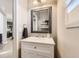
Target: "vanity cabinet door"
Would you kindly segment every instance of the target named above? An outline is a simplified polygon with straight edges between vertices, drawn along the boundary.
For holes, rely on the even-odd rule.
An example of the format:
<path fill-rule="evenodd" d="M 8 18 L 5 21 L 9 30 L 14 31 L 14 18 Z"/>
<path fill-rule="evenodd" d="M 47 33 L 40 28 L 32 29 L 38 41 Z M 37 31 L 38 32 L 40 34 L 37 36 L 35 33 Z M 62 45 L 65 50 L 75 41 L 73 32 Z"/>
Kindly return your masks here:
<path fill-rule="evenodd" d="M 21 43 L 21 48 L 22 58 L 53 58 L 54 56 L 54 46 L 52 45 L 44 44 L 34 43 L 22 42 Z"/>
<path fill-rule="evenodd" d="M 27 50 L 29 49 L 22 49 L 21 54 L 22 52 L 22 58 L 51 58 L 52 56 L 50 54 L 41 52 L 39 51 L 29 50 L 31 49 Z"/>
<path fill-rule="evenodd" d="M 21 57 L 24 58 L 34 58 L 36 55 L 33 51 L 25 49 L 22 49 L 21 52 Z"/>

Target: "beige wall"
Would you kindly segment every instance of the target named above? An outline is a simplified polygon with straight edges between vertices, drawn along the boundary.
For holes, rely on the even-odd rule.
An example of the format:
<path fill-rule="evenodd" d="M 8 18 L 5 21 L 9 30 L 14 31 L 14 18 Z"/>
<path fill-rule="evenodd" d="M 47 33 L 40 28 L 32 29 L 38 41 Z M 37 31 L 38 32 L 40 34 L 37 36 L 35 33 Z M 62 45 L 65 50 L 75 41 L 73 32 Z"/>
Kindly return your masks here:
<path fill-rule="evenodd" d="M 79 28 L 70 29 L 66 29 L 65 24 L 65 11 L 64 4 L 64 0 L 58 0 L 58 2 L 57 9 L 58 7 L 57 12 L 58 12 L 57 15 L 58 16 L 57 19 L 58 17 L 57 22 L 57 28 L 58 42 L 57 40 L 58 44 L 58 50 L 61 57 L 73 57 L 71 58 L 75 57 L 79 57 Z"/>

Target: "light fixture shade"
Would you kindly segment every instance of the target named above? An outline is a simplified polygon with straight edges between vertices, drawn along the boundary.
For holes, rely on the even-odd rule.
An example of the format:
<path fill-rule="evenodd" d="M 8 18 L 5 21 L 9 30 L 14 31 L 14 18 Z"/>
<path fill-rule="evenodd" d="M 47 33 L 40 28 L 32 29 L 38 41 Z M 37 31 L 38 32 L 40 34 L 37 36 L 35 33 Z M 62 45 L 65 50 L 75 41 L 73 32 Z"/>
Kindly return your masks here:
<path fill-rule="evenodd" d="M 34 0 L 33 3 L 33 5 L 39 5 L 39 1 L 38 0 Z"/>

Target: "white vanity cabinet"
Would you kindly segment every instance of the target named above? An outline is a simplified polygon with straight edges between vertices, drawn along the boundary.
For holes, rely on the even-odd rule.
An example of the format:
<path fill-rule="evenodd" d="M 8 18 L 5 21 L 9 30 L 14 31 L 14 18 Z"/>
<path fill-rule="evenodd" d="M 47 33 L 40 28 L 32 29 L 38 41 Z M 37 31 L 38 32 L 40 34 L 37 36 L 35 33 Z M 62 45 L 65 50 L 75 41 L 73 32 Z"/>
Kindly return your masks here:
<path fill-rule="evenodd" d="M 53 58 L 54 56 L 54 46 L 55 44 L 52 38 L 41 38 L 29 37 L 29 38 L 22 40 L 21 41 L 21 57 L 24 58 Z M 44 43 L 44 41 L 45 41 L 45 42 Z M 46 43 L 46 41 L 47 41 L 47 42 Z"/>

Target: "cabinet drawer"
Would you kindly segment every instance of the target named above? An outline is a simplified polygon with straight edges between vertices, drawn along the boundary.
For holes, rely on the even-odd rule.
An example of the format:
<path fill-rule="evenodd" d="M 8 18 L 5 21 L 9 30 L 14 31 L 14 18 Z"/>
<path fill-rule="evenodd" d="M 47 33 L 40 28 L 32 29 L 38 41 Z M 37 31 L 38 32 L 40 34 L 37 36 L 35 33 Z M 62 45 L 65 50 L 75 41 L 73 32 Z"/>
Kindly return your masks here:
<path fill-rule="evenodd" d="M 37 51 L 25 49 L 22 49 L 21 54 L 22 52 L 22 58 L 51 58 L 52 56 L 50 54 L 44 53 Z"/>
<path fill-rule="evenodd" d="M 33 43 L 21 42 L 21 48 L 26 49 L 28 49 L 40 51 L 51 53 L 52 50 L 54 50 L 54 47 L 51 45 L 45 44 Z"/>

